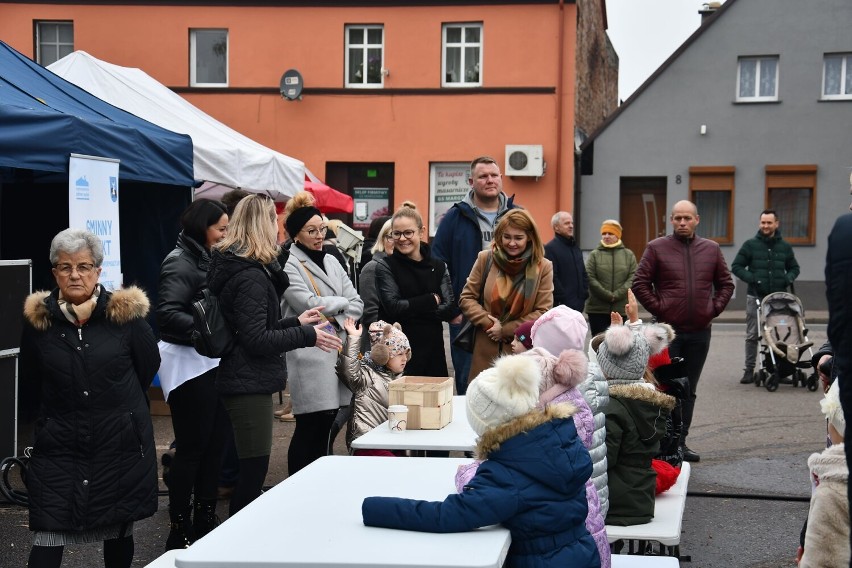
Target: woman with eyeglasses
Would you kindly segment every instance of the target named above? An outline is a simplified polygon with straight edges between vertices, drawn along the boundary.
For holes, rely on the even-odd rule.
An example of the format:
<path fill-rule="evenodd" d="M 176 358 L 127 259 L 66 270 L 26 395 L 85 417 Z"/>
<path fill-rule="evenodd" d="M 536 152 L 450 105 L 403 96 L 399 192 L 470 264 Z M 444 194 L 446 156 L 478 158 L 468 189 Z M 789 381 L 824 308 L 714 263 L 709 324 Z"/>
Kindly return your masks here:
<path fill-rule="evenodd" d="M 53 238 L 49 254 L 57 287 L 52 292 L 36 291 L 24 301 L 25 320 L 20 351 L 20 393 L 23 417 L 36 410 L 33 450 L 25 480 L 29 496 L 29 529 L 35 533 L 27 566 L 34 568 L 59 568 L 65 545 L 103 542 L 104 565 L 111 568 L 131 567 L 134 553 L 134 522 L 150 517 L 157 511 L 157 468 L 153 429 L 145 395 L 161 362 L 154 335 L 145 319 L 150 305 L 145 293 L 134 286 L 111 292 L 98 283 L 104 256 L 102 240 L 87 230 L 65 229 Z"/>
<path fill-rule="evenodd" d="M 444 377 L 448 376 L 442 321 L 448 321 L 458 315 L 459 311 L 454 299 L 449 274 L 444 262 L 432 256 L 430 246 L 424 241 L 425 231 L 421 216 L 413 203 L 406 201 L 391 217 L 394 253 L 378 262 L 376 270 L 376 284 L 380 300 L 379 319 L 400 324 L 411 345 L 411 358 L 405 366 L 406 375 Z"/>
<path fill-rule="evenodd" d="M 216 379 L 216 386 L 231 420 L 239 462 L 239 480 L 230 501 L 229 511 L 232 516 L 260 495 L 268 468 L 272 436 L 272 394 L 285 388 L 286 367 L 282 353 L 306 347 L 319 347 L 315 351 L 326 351 L 335 356 L 342 343 L 338 337 L 312 325 L 320 321 L 319 310 L 309 309 L 281 317 L 279 298 L 290 283 L 278 264 L 277 221 L 275 205 L 269 196 L 255 194 L 244 198 L 237 204 L 225 238 L 214 246 L 208 280 L 210 290 L 218 297 L 223 314 L 235 333 L 235 343 L 231 351 L 222 357 Z"/>
<path fill-rule="evenodd" d="M 158 288 L 159 296 L 156 313 L 161 340 L 158 345 L 162 361 L 159 376 L 164 396 L 170 408 L 175 441 L 175 452 L 168 476 L 170 531 L 166 541 L 166 550 L 184 548 L 205 535 L 218 525 L 216 511 L 218 478 L 223 447 L 230 424 L 214 383 L 219 360 L 205 357 L 197 353 L 192 345 L 193 320 L 192 303 L 201 297 L 201 291 L 206 287 L 211 248 L 226 236 L 228 224 L 227 209 L 222 202 L 206 199 L 197 199 L 187 207 L 180 217 L 181 230 L 175 248 L 162 262 Z"/>
<path fill-rule="evenodd" d="M 323 250 L 323 242 L 327 229 L 321 213 L 314 205 L 314 198 L 310 193 L 300 192 L 288 201 L 284 214 L 287 233 L 293 241 L 285 268 L 290 284 L 283 294 L 282 306 L 288 316 L 307 309 L 321 310 L 329 330 L 345 341 L 344 322 L 346 318 L 359 319 L 363 311 L 363 303 L 346 273 L 337 260 Z M 352 393 L 337 377 L 336 366 L 338 352 L 326 353 L 313 349 L 302 349 L 288 352 L 286 358 L 291 397 L 296 426 L 288 451 L 288 469 L 291 476 L 315 460 L 327 454 L 330 436 L 339 408 L 350 403 Z"/>
<path fill-rule="evenodd" d="M 361 326 L 363 330 L 368 329 L 370 324 L 378 320 L 379 306 L 379 298 L 376 283 L 376 269 L 378 261 L 393 253 L 394 243 L 392 234 L 391 219 L 388 215 L 378 232 L 370 252 L 373 257 L 362 267 L 358 281 L 359 293 L 364 303 L 364 309 L 361 320 Z M 371 349 L 369 333 L 362 333 L 361 352 L 365 353 Z"/>
<path fill-rule="evenodd" d="M 490 250 L 480 252 L 460 296 L 460 307 L 466 318 L 476 326 L 472 363 L 469 377 L 476 377 L 481 371 L 490 367 L 496 357 L 509 352 L 516 328 L 525 321 L 534 321 L 553 306 L 553 267 L 551 262 L 544 257 L 544 248 L 535 222 L 526 210 L 515 209 L 506 213 L 495 228 Z"/>

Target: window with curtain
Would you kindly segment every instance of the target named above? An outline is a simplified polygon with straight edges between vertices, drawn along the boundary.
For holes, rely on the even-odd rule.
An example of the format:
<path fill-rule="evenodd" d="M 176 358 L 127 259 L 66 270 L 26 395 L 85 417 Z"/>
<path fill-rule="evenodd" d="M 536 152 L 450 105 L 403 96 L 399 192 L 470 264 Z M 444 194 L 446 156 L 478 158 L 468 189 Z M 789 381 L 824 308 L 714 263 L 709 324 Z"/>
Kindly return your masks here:
<path fill-rule="evenodd" d="M 473 87 L 482 85 L 481 75 L 482 61 L 482 23 L 468 23 L 466 24 L 444 24 L 442 32 L 443 38 L 442 87 Z"/>
<path fill-rule="evenodd" d="M 776 211 L 779 219 L 779 230 L 786 240 L 792 244 L 815 244 L 815 223 L 816 165 L 781 165 L 777 166 L 766 166 L 766 207 Z"/>
<path fill-rule="evenodd" d="M 36 34 L 36 62 L 46 67 L 74 51 L 74 35 L 73 22 L 47 21 L 36 22 L 35 30 Z"/>
<path fill-rule="evenodd" d="M 852 54 L 828 54 L 824 56 L 823 71 L 823 79 L 822 98 L 827 100 L 840 99 L 852 99 L 852 64 Z"/>
<path fill-rule="evenodd" d="M 383 25 L 349 25 L 345 27 L 346 51 L 346 87 L 355 88 L 374 88 L 383 87 L 384 71 Z"/>
<path fill-rule="evenodd" d="M 743 57 L 738 60 L 737 85 L 737 95 L 736 100 L 740 102 L 755 102 L 778 101 L 778 73 L 779 61 L 777 56 L 768 56 L 766 57 Z"/>
<path fill-rule="evenodd" d="M 228 29 L 191 29 L 190 34 L 190 85 L 202 87 L 228 87 Z"/>
<path fill-rule="evenodd" d="M 713 240 L 721 244 L 733 244 L 733 202 L 735 171 L 734 166 L 696 166 L 689 169 L 690 181 L 690 200 L 696 205 L 700 220 L 696 230 L 699 236 Z"/>

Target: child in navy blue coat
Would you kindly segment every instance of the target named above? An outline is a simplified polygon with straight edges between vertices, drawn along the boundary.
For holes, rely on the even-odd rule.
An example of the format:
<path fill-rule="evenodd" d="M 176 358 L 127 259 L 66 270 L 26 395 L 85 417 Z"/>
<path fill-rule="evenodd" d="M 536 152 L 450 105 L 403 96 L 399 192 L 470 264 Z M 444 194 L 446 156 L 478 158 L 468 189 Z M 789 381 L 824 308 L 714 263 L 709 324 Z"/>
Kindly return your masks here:
<path fill-rule="evenodd" d="M 532 357 L 508 356 L 498 360 L 494 367 L 484 370 L 467 388 L 467 413 L 470 424 L 480 436 L 477 446 L 477 457 L 485 460 L 462 493 L 449 495 L 443 502 L 430 502 L 388 497 L 367 497 L 362 504 L 364 525 L 429 532 L 462 532 L 500 523 L 510 530 L 512 539 L 506 565 L 510 567 L 557 567 L 588 568 L 601 566 L 598 550 L 584 523 L 587 515 L 585 484 L 592 472 L 591 457 L 579 438 L 572 418 L 575 408 L 567 402 L 538 409 L 540 371 Z"/>

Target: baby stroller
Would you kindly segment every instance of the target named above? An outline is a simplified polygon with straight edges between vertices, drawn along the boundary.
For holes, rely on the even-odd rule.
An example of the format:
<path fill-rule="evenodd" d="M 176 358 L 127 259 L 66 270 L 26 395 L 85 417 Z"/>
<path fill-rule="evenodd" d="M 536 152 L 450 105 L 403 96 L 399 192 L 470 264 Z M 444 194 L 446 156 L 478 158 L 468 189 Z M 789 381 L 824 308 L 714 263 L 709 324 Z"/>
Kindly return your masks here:
<path fill-rule="evenodd" d="M 759 387 L 762 383 L 768 391 L 775 392 L 781 382 L 791 382 L 794 387 L 807 386 L 809 391 L 816 391 L 818 382 L 818 378 L 815 370 L 808 375 L 805 370 L 812 369 L 812 342 L 808 340 L 804 317 L 804 309 L 799 298 L 793 294 L 785 292 L 777 292 L 766 295 L 758 304 L 757 310 L 760 339 L 759 355 L 758 359 L 760 366 L 755 376 L 755 385 Z M 792 380 L 784 381 L 789 376 Z"/>

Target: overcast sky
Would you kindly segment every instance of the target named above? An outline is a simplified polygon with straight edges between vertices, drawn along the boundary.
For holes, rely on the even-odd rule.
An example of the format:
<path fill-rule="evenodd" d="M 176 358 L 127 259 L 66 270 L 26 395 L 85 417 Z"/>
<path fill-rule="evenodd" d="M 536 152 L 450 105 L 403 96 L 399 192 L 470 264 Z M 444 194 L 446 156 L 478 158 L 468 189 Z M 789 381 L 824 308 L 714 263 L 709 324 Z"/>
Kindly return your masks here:
<path fill-rule="evenodd" d="M 619 100 L 626 100 L 683 42 L 699 27 L 701 18 L 698 13 L 705 1 L 697 0 L 606 0 L 608 23 L 608 35 L 619 57 Z"/>

